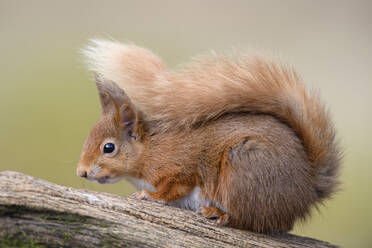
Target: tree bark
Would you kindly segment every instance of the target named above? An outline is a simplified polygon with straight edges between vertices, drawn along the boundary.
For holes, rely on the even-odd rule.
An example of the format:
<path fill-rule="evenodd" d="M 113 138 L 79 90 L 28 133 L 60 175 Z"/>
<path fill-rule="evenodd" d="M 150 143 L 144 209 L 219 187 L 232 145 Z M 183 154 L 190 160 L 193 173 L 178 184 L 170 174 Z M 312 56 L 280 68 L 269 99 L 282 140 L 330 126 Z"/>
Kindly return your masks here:
<path fill-rule="evenodd" d="M 226 227 L 219 227 L 212 220 L 208 220 L 191 211 L 176 208 L 144 200 L 138 200 L 132 197 L 122 197 L 110 194 L 66 187 L 55 184 L 17 172 L 5 171 L 0 173 L 0 235 L 2 239 L 1 244 L 17 246 L 21 244 L 26 244 L 30 247 L 125 247 L 249 247 L 336 247 L 325 242 L 289 234 L 277 235 L 264 235 Z"/>

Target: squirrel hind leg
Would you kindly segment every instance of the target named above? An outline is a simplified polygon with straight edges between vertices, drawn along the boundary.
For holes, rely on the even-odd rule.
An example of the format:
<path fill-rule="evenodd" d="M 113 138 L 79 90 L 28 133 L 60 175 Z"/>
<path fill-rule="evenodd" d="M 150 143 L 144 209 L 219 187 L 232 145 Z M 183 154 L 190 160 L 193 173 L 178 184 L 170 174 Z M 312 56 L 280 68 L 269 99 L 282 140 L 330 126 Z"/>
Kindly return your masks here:
<path fill-rule="evenodd" d="M 290 144 L 276 141 L 272 142 L 269 140 L 262 140 L 259 137 L 255 138 L 244 138 L 226 149 L 222 161 L 219 179 L 218 196 L 220 202 L 230 216 L 230 225 L 234 227 L 246 229 L 257 232 L 271 233 L 288 231 L 292 229 L 296 218 L 304 219 L 309 212 L 311 204 L 316 200 L 316 193 L 313 187 L 308 163 L 298 151 L 298 147 Z"/>
<path fill-rule="evenodd" d="M 226 213 L 219 208 L 214 206 L 209 207 L 205 206 L 203 206 L 199 208 L 198 212 L 203 216 L 206 218 L 211 219 L 215 219 L 217 224 L 220 225 L 224 226 L 229 224 L 230 216 L 230 215 Z"/>

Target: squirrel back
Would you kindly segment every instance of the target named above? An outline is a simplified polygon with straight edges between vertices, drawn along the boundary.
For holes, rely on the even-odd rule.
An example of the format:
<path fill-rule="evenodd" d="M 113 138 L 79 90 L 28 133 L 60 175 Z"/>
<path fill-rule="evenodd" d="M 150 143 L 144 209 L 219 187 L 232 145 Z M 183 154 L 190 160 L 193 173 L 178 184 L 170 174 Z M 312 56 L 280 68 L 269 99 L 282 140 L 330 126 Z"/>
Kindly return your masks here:
<path fill-rule="evenodd" d="M 335 131 L 328 112 L 320 100 L 317 94 L 307 92 L 302 81 L 293 68 L 263 57 L 238 54 L 234 56 L 224 56 L 213 54 L 213 56 L 196 58 L 193 62 L 176 71 L 167 70 L 161 59 L 146 49 L 131 45 L 127 45 L 109 41 L 95 40 L 84 51 L 91 70 L 106 79 L 116 82 L 126 93 L 136 107 L 143 112 L 144 119 L 149 122 L 156 123 L 158 131 L 165 132 L 172 129 L 182 129 L 204 124 L 230 113 L 260 113 L 270 115 L 291 127 L 301 140 L 316 181 L 316 190 L 320 199 L 326 198 L 338 188 L 337 175 L 341 158 L 341 151 L 335 137 Z"/>

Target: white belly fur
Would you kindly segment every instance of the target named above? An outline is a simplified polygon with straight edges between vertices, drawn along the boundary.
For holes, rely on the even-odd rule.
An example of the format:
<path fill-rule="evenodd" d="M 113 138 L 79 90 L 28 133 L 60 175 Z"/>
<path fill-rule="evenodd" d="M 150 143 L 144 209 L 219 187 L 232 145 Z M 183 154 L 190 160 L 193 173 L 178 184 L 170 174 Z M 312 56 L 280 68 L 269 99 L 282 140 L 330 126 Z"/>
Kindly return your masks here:
<path fill-rule="evenodd" d="M 211 206 L 215 206 L 219 208 L 224 212 L 224 208 L 218 203 L 209 200 L 202 197 L 200 193 L 200 189 L 199 187 L 195 187 L 192 192 L 187 195 L 181 199 L 176 201 L 166 203 L 169 205 L 181 208 L 186 209 L 197 211 L 200 207 L 204 206 L 208 207 Z M 154 187 L 150 184 L 142 179 L 138 179 L 130 177 L 126 177 L 126 181 L 127 180 L 135 186 L 138 190 L 142 190 L 145 189 L 149 191 L 154 192 L 156 191 Z"/>
<path fill-rule="evenodd" d="M 217 206 L 213 202 L 202 197 L 200 193 L 200 189 L 199 187 L 195 187 L 192 192 L 181 199 L 173 202 L 170 202 L 166 205 L 169 205 L 181 208 L 197 211 L 200 207 L 204 206 L 208 207 L 209 206 Z"/>

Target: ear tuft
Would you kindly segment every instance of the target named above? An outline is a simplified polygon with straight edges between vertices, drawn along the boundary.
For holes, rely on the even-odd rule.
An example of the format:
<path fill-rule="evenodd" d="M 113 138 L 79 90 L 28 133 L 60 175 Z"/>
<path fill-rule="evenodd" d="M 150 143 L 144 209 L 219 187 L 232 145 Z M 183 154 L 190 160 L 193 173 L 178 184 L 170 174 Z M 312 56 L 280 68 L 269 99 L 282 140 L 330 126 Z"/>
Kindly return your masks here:
<path fill-rule="evenodd" d="M 96 84 L 99 95 L 102 108 L 102 113 L 105 114 L 109 113 L 114 109 L 113 107 L 119 108 L 119 107 L 125 103 L 130 103 L 130 101 L 128 97 L 122 89 L 115 83 L 114 82 L 102 79 L 103 78 L 96 74 L 95 76 Z"/>

